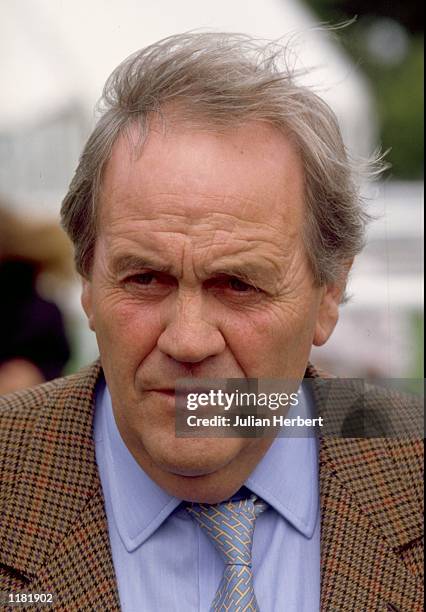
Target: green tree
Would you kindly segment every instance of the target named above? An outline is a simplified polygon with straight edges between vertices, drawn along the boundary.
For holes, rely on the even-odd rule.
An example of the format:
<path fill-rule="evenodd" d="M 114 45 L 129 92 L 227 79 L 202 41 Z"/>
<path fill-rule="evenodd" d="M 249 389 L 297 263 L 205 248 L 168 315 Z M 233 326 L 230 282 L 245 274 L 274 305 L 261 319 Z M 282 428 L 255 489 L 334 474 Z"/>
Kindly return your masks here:
<path fill-rule="evenodd" d="M 381 144 L 383 150 L 390 150 L 387 159 L 391 165 L 390 172 L 393 177 L 401 179 L 419 179 L 423 178 L 424 119 L 423 114 L 424 62 L 423 3 L 410 1 L 404 2 L 392 2 L 381 0 L 372 3 L 365 0 L 305 0 L 322 21 L 333 24 L 357 17 L 354 23 L 337 31 L 336 35 L 357 64 L 361 66 L 370 82 L 378 109 Z M 399 61 L 386 61 L 386 57 L 376 57 L 367 43 L 372 26 L 381 19 L 388 19 L 382 23 L 389 25 L 390 18 L 404 29 L 407 44 L 405 52 Z"/>

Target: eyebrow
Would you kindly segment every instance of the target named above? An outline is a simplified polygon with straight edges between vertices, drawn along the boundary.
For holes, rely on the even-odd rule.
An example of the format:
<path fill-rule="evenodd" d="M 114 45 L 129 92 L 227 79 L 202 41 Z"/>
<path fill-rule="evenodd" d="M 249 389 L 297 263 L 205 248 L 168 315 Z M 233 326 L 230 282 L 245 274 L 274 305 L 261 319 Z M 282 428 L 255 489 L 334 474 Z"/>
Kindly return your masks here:
<path fill-rule="evenodd" d="M 270 266 L 265 266 L 258 263 L 256 264 L 247 263 L 247 264 L 239 266 L 230 265 L 229 267 L 225 266 L 216 267 L 212 266 L 209 270 L 209 276 L 217 276 L 222 275 L 229 276 L 233 276 L 255 286 L 258 284 L 263 285 L 267 284 L 269 285 L 274 283 L 275 277 L 273 268 Z"/>
<path fill-rule="evenodd" d="M 252 281 L 255 277 L 259 275 L 259 271 L 250 266 L 246 269 L 245 267 L 238 267 L 230 266 L 229 268 L 225 267 L 210 270 L 210 276 L 219 276 L 223 275 L 230 276 L 234 276 L 240 278 L 241 280 Z"/>
<path fill-rule="evenodd" d="M 125 255 L 116 258 L 112 262 L 111 267 L 114 273 L 118 275 L 134 270 L 148 269 L 160 272 L 170 272 L 169 266 L 163 264 L 156 260 L 134 255 Z"/>

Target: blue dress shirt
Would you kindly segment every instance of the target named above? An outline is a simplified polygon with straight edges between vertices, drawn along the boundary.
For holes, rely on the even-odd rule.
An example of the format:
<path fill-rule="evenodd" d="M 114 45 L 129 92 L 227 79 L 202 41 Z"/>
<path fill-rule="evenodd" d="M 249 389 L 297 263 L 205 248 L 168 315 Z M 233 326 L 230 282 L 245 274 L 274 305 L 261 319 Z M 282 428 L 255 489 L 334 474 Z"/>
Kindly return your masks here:
<path fill-rule="evenodd" d="M 124 612 L 208 612 L 224 571 L 223 561 L 211 542 L 181 504 L 181 500 L 171 496 L 159 487 L 139 466 L 125 445 L 117 428 L 107 387 L 103 383 L 97 393 L 94 432 L 96 455 L 104 495 L 113 562 L 116 574 L 121 607 Z M 256 521 L 253 544 L 254 588 L 261 612 L 318 612 L 320 605 L 320 531 L 319 505 L 318 442 L 316 437 L 292 438 L 276 438 L 267 452 L 245 483 L 246 487 L 267 502 L 270 506 Z M 297 413 L 312 414 L 311 398 L 302 389 Z"/>

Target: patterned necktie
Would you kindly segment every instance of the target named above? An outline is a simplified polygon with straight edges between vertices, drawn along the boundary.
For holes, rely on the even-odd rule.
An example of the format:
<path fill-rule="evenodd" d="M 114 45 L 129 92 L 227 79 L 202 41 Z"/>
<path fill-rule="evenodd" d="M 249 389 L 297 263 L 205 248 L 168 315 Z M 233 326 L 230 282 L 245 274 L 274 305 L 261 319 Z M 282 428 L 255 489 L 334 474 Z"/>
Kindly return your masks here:
<path fill-rule="evenodd" d="M 267 508 L 267 504 L 253 496 L 248 499 L 223 503 L 214 505 L 202 504 L 193 504 L 186 509 L 206 533 L 222 556 L 225 562 L 224 574 L 211 607 L 211 612 L 258 612 L 259 608 L 255 596 L 253 584 L 252 557 L 251 552 L 256 518 Z"/>

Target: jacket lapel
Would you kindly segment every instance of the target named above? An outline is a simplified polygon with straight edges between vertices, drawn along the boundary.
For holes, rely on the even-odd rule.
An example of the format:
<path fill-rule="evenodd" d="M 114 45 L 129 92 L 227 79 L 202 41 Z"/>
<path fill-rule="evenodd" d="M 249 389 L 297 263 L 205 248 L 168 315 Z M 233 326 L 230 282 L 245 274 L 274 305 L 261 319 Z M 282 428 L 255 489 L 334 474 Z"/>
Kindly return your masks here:
<path fill-rule="evenodd" d="M 357 610 L 387 610 L 390 603 L 397 610 L 412 612 L 423 610 L 422 581 L 411 573 L 398 555 L 398 551 L 414 544 L 421 535 L 421 522 L 412 532 L 411 538 L 395 524 L 399 519 L 394 515 L 395 507 L 390 507 L 388 512 L 382 511 L 374 515 L 374 506 L 366 500 L 365 485 L 370 487 L 385 506 L 387 497 L 386 473 L 391 474 L 395 467 L 387 455 L 382 456 L 372 469 L 371 462 L 372 445 L 367 441 L 345 440 L 322 440 L 320 454 L 320 479 L 322 523 L 321 532 L 322 586 L 321 590 L 322 602 L 321 609 L 329 611 L 348 609 L 349 605 Z M 406 507 L 410 504 L 400 491 L 395 490 L 389 499 Z M 416 516 L 419 510 L 412 508 L 410 516 Z M 381 441 L 376 441 L 379 448 Z"/>
<path fill-rule="evenodd" d="M 63 609 L 119 609 L 117 590 L 112 562 L 101 487 L 96 465 L 94 445 L 92 436 L 93 406 L 96 384 L 101 370 L 98 363 L 62 381 L 50 393 L 48 402 L 40 410 L 23 467 L 15 484 L 11 497 L 6 505 L 0 530 L 0 562 L 22 575 L 30 584 L 33 592 L 52 593 L 57 606 Z"/>
<path fill-rule="evenodd" d="M 390 451 L 405 443 L 383 439 L 347 439 L 326 437 L 320 440 L 321 547 L 321 611 L 337 612 L 345 609 L 412 612 L 423 610 L 422 583 L 404 564 L 399 553 L 403 549 L 415 545 L 422 536 L 423 519 L 414 494 L 404 482 L 404 477 L 399 471 L 399 464 Z M 320 380 L 312 385 L 320 417 L 327 418 L 327 406 L 321 391 Z M 309 365 L 307 376 L 315 377 L 319 374 Z"/>
<path fill-rule="evenodd" d="M 53 593 L 55 602 L 59 609 L 74 610 L 116 610 L 120 609 L 106 520 L 103 504 L 102 492 L 98 490 L 90 499 L 70 532 L 52 553 L 44 566 L 39 571 L 37 577 L 28 586 L 29 591 L 39 593 Z"/>

